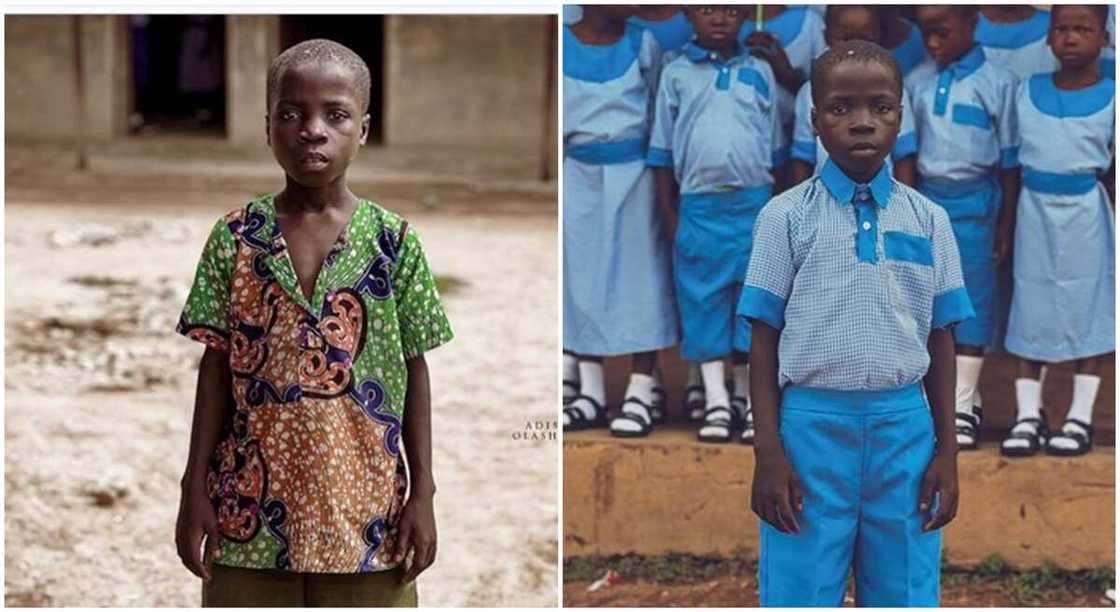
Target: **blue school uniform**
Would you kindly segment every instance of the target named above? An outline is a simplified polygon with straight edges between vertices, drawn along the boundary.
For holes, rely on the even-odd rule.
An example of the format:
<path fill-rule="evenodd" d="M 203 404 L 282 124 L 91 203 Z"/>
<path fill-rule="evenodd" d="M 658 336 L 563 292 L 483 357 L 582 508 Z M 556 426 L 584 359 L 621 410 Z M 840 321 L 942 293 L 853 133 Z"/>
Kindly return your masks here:
<path fill-rule="evenodd" d="M 908 86 L 918 138 L 919 191 L 949 212 L 960 251 L 966 285 L 976 316 L 955 329 L 956 343 L 983 347 L 992 342 L 998 309 L 999 279 L 993 259 L 995 232 L 1002 197 L 998 170 L 1018 167 L 1019 132 L 1014 107 L 1016 79 L 1009 71 L 986 60 L 985 52 L 978 44 L 955 63 L 940 71 L 932 66 L 919 67 L 912 75 Z"/>
<path fill-rule="evenodd" d="M 591 355 L 613 355 L 661 349 L 676 344 L 679 339 L 668 248 L 655 208 L 653 179 L 644 161 L 660 62 L 660 50 L 652 35 L 640 27 L 628 25 L 622 38 L 612 46 L 585 45 L 565 26 L 563 41 L 564 64 L 563 259 L 563 347 L 572 352 Z"/>
<path fill-rule="evenodd" d="M 1036 9 L 1031 18 L 1015 23 L 997 23 L 980 14 L 974 35 L 976 42 L 982 46 L 988 60 L 995 64 L 1007 68 L 1021 80 L 1040 72 L 1051 72 L 1059 68 L 1059 63 L 1047 43 L 1047 36 L 1050 25 L 1050 12 Z"/>
<path fill-rule="evenodd" d="M 733 350 L 750 350 L 749 327 L 736 323 L 735 310 L 749 258 L 754 218 L 772 194 L 772 169 L 784 163 L 786 150 L 781 124 L 774 107 L 775 82 L 770 66 L 741 47 L 735 56 L 724 61 L 719 54 L 689 43 L 681 55 L 666 65 L 661 77 L 647 163 L 651 166 L 672 167 L 680 189 L 679 221 L 674 250 L 674 275 L 683 333 L 682 354 L 687 360 L 703 362 L 725 356 Z"/>
<path fill-rule="evenodd" d="M 1114 141 L 1114 106 L 1115 82 L 1108 78 L 1082 90 L 1065 91 L 1055 88 L 1051 73 L 1040 73 L 1019 86 L 1017 110 L 1022 139 L 1020 158 L 1024 170 L 1018 208 L 1014 257 L 1014 291 L 1006 345 L 1008 351 L 1033 361 L 1056 362 L 1095 356 L 1115 350 L 1115 317 L 1114 220 L 1107 193 L 1098 178 L 1112 164 Z"/>
<path fill-rule="evenodd" d="M 648 29 L 655 37 L 663 52 L 667 52 L 679 50 L 692 40 L 694 33 L 693 27 L 682 10 L 677 12 L 670 18 L 660 21 L 642 19 L 635 16 L 630 18 L 629 21 Z"/>
<path fill-rule="evenodd" d="M 926 606 L 938 604 L 940 531 L 922 533 L 921 526 L 930 516 L 917 510 L 919 487 L 936 445 L 931 414 L 920 385 L 930 366 L 927 344 L 931 329 L 945 328 L 972 315 L 963 280 L 957 248 L 947 213 L 909 187 L 892 180 L 884 165 L 868 185 L 856 185 L 829 159 L 819 175 L 774 198 L 761 212 L 756 225 L 754 250 L 737 314 L 779 329 L 780 438 L 785 452 L 804 488 L 799 534 L 784 534 L 761 521 L 760 599 L 763 606 L 841 606 L 849 567 L 855 568 L 857 605 Z"/>
<path fill-rule="evenodd" d="M 827 49 L 823 38 L 824 22 L 818 13 L 803 6 L 788 8 L 772 19 L 763 22 L 763 30 L 772 34 L 776 37 L 789 59 L 791 65 L 807 78 L 810 74 L 812 61 Z M 792 130 L 795 92 L 791 92 L 778 85 L 775 98 L 787 139 Z M 741 27 L 739 38 L 742 42 L 758 28 L 754 19 L 748 18 Z"/>
<path fill-rule="evenodd" d="M 811 119 L 811 110 L 813 106 L 811 82 L 807 81 L 798 92 L 795 102 L 795 119 L 790 157 L 807 163 L 814 167 L 814 173 L 819 173 L 829 155 L 820 140 L 815 134 Z M 908 93 L 903 88 L 901 101 L 903 110 L 898 137 L 890 155 L 886 160 L 889 171 L 895 161 L 903 159 L 917 152 L 917 137 Z"/>
<path fill-rule="evenodd" d="M 907 20 L 898 18 L 909 26 L 908 35 L 899 46 L 889 50 L 890 53 L 899 64 L 904 80 L 916 68 L 923 63 L 932 62 L 924 46 L 919 28 Z"/>

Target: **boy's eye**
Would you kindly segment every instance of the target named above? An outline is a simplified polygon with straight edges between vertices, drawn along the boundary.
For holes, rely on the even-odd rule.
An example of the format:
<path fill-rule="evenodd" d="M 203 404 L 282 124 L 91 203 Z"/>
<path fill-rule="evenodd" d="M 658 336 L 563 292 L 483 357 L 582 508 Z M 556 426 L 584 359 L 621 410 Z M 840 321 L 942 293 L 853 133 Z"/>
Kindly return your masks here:
<path fill-rule="evenodd" d="M 835 114 L 844 114 L 848 110 L 846 105 L 841 103 L 837 103 L 829 106 L 829 111 Z"/>
<path fill-rule="evenodd" d="M 295 119 L 297 115 L 294 110 L 284 110 L 279 113 L 280 119 L 285 120 L 290 120 Z"/>
<path fill-rule="evenodd" d="M 881 103 L 876 106 L 876 111 L 882 114 L 886 114 L 892 111 L 893 109 L 892 105 L 885 103 Z"/>
<path fill-rule="evenodd" d="M 725 7 L 724 12 L 725 15 L 731 17 L 737 17 L 742 13 L 741 9 L 737 7 L 732 6 L 730 7 Z"/>
<path fill-rule="evenodd" d="M 348 114 L 342 111 L 332 111 L 328 116 L 330 119 L 338 121 L 348 118 Z"/>
<path fill-rule="evenodd" d="M 698 12 L 702 15 L 706 16 L 710 16 L 714 12 L 714 8 L 706 5 L 699 7 Z"/>

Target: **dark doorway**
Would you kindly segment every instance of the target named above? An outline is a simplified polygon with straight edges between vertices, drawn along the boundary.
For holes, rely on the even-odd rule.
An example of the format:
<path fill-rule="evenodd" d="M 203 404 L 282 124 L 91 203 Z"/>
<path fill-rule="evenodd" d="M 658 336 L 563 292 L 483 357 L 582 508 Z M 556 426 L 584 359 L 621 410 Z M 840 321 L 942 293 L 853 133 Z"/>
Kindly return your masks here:
<path fill-rule="evenodd" d="M 305 40 L 316 38 L 326 38 L 347 46 L 363 58 L 371 72 L 370 112 L 371 121 L 369 142 L 379 144 L 383 142 L 383 99 L 384 17 L 380 15 L 334 15 L 324 16 L 302 15 L 281 16 L 281 51 Z"/>
<path fill-rule="evenodd" d="M 133 103 L 129 121 L 130 131 L 137 134 L 199 132 L 221 136 L 225 134 L 226 56 L 225 17 L 220 15 L 134 15 L 128 17 Z"/>

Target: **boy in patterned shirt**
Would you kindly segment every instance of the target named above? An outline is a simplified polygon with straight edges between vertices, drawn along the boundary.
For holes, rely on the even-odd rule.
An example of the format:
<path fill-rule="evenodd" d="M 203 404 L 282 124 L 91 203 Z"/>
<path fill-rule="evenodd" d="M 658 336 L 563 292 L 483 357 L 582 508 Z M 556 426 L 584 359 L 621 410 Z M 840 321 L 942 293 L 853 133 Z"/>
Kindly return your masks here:
<path fill-rule="evenodd" d="M 839 43 L 815 61 L 812 69 L 813 123 L 829 156 L 819 175 L 775 197 L 761 210 L 755 227 L 754 248 L 737 314 L 751 321 L 753 332 L 751 392 L 756 424 L 755 465 L 751 505 L 761 522 L 760 600 L 763 606 L 841 606 L 850 567 L 856 576 L 857 606 L 926 606 L 939 604 L 940 528 L 953 519 L 957 506 L 957 446 L 953 420 L 954 342 L 950 327 L 972 315 L 950 222 L 945 211 L 891 176 L 884 161 L 896 142 L 900 125 L 902 78 L 898 64 L 883 47 L 860 40 Z"/>
<path fill-rule="evenodd" d="M 349 191 L 345 172 L 369 134 L 369 69 L 357 54 L 336 43 L 318 38 L 293 46 L 275 59 L 268 74 L 267 140 L 286 176 L 286 188 L 223 216 L 211 231 L 177 330 L 207 346 L 200 365 L 189 458 L 183 479 L 176 539 L 182 563 L 204 580 L 203 605 L 416 605 L 414 578 L 434 561 L 436 536 L 432 499 L 429 380 L 423 353 L 453 337 L 417 234 L 399 217 Z M 199 551 L 205 536 L 205 559 Z"/>

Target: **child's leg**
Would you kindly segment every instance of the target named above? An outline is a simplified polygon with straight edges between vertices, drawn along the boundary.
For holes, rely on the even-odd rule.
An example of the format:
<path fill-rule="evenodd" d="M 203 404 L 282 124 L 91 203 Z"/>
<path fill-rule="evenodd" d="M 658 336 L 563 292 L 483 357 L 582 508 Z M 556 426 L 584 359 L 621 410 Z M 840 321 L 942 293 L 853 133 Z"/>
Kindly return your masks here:
<path fill-rule="evenodd" d="M 1018 371 L 1015 383 L 1015 392 L 1017 412 L 1016 422 L 1009 435 L 1001 444 L 1001 453 L 1011 456 L 1023 456 L 1035 454 L 1042 441 L 1041 437 L 1045 430 L 1045 424 L 1041 409 L 1041 396 L 1042 386 L 1040 376 L 1041 363 L 1020 358 L 1018 365 Z"/>
<path fill-rule="evenodd" d="M 749 378 L 749 352 L 732 352 L 732 367 L 733 389 L 731 402 L 733 407 L 737 410 L 737 415 L 743 428 L 740 439 L 744 443 L 753 443 L 754 435 L 753 414 L 750 409 Z"/>
<path fill-rule="evenodd" d="M 624 400 L 620 408 L 621 414 L 611 421 L 610 427 L 612 434 L 624 436 L 642 436 L 648 433 L 652 425 L 651 407 L 654 381 L 653 376 L 656 359 L 656 352 L 635 353 L 632 357 L 632 365 L 630 378 Z"/>
<path fill-rule="evenodd" d="M 566 406 L 579 394 L 580 390 L 578 359 L 577 354 L 565 350 L 563 353 L 562 363 L 563 371 L 562 379 L 563 383 L 563 404 Z"/>
<path fill-rule="evenodd" d="M 684 413 L 687 419 L 692 422 L 698 422 L 702 420 L 706 404 L 706 397 L 700 371 L 700 363 L 688 361 L 687 375 L 683 406 Z"/>
<path fill-rule="evenodd" d="M 1073 394 L 1072 403 L 1061 431 L 1048 439 L 1048 450 L 1056 454 L 1067 455 L 1081 455 L 1091 449 L 1093 432 L 1092 421 L 1093 409 L 1100 383 L 1101 358 L 1097 356 L 1079 360 L 1075 365 L 1075 373 L 1073 379 Z"/>
<path fill-rule="evenodd" d="M 578 367 L 580 383 L 580 392 L 563 411 L 563 425 L 565 429 L 578 428 L 592 426 L 598 423 L 605 414 L 605 386 L 602 362 L 601 358 L 590 356 L 580 356 Z"/>
<path fill-rule="evenodd" d="M 716 359 L 701 364 L 700 368 L 706 396 L 705 416 L 697 435 L 702 441 L 717 442 L 729 441 L 733 415 L 730 408 L 730 403 L 724 377 L 725 367 L 722 359 Z"/>
<path fill-rule="evenodd" d="M 978 391 L 978 384 L 983 364 L 983 351 L 980 347 L 964 345 L 957 346 L 956 367 L 957 372 L 955 409 L 956 415 L 957 441 L 962 450 L 971 450 L 977 448 L 981 416 L 975 408 Z"/>
<path fill-rule="evenodd" d="M 652 372 L 652 376 L 653 382 L 652 386 L 651 409 L 651 415 L 655 423 L 660 422 L 664 416 L 665 394 L 661 370 L 655 352 L 654 364 Z"/>

